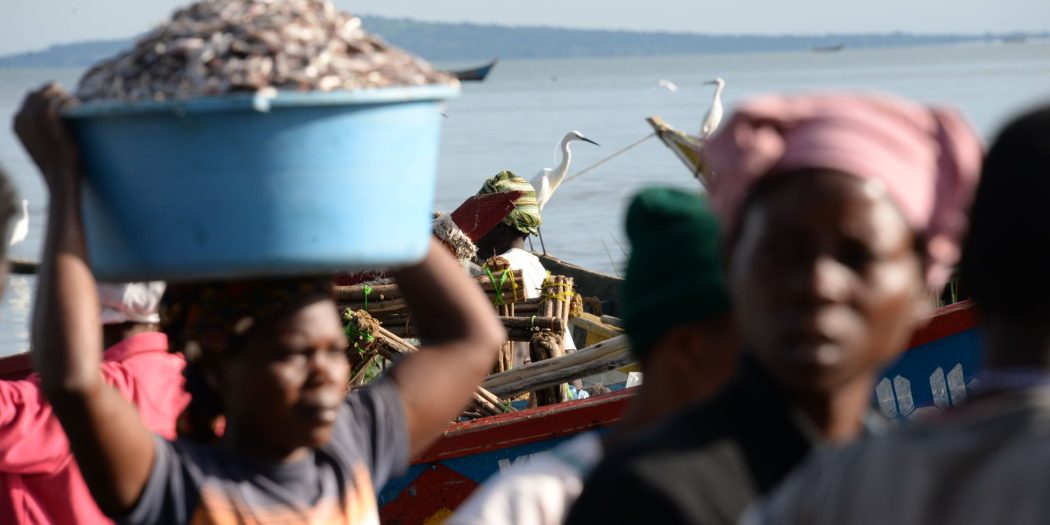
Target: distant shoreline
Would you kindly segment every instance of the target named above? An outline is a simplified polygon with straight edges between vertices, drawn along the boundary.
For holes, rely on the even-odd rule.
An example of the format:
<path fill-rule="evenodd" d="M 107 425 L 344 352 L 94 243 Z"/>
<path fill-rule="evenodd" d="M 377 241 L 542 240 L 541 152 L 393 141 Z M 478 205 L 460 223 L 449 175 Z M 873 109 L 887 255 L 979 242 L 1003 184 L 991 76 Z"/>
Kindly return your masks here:
<path fill-rule="evenodd" d="M 398 46 L 418 54 L 431 61 L 481 61 L 497 57 L 506 59 L 641 56 L 657 56 L 751 52 L 802 51 L 840 46 L 844 49 L 884 48 L 958 44 L 970 42 L 1029 42 L 1050 38 L 1050 32 L 1035 33 L 1023 32 L 971 34 L 933 34 L 927 35 L 904 33 L 803 35 L 717 35 L 684 33 L 565 29 L 559 28 L 420 22 L 414 20 L 363 16 L 364 27 Z M 86 66 L 131 47 L 133 38 L 55 44 L 46 49 L 0 56 L 0 67 L 71 67 Z"/>

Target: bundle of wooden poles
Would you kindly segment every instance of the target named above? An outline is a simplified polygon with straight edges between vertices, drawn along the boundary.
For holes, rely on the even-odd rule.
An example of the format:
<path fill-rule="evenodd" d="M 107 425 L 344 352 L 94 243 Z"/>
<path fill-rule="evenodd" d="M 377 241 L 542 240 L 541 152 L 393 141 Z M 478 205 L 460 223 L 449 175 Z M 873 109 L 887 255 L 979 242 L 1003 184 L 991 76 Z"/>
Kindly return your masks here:
<path fill-rule="evenodd" d="M 572 318 L 581 316 L 583 300 L 575 292 L 573 278 L 551 275 L 544 281 L 538 297 L 527 300 L 520 270 L 510 270 L 507 260 L 497 257 L 486 262 L 484 275 L 477 278 L 478 284 L 491 300 L 509 337 L 502 346 L 492 376 L 485 382 L 494 381 L 500 393 L 494 393 L 483 386 L 478 388 L 465 415 L 486 416 L 513 410 L 509 401 L 528 392 L 532 406 L 562 402 L 568 399 L 567 381 L 584 376 L 591 370 L 601 372 L 628 359 L 625 339 L 614 344 L 591 348 L 566 356 L 563 349 L 563 339 Z M 361 386 L 371 370 L 374 374 L 382 362 L 385 366 L 418 349 L 404 340 L 418 335 L 406 303 L 396 283 L 335 287 L 336 302 L 347 312 L 345 316 L 355 351 L 351 386 Z M 531 364 L 513 369 L 514 342 L 528 343 Z"/>
<path fill-rule="evenodd" d="M 356 352 L 357 356 L 352 356 L 351 387 L 362 386 L 368 371 L 380 357 L 388 363 L 395 363 L 404 356 L 419 351 L 416 347 L 383 328 L 380 323 L 364 310 L 348 311 L 344 316 L 351 339 L 351 351 Z M 483 416 L 496 415 L 505 412 L 506 405 L 496 396 L 483 387 L 478 386 L 467 409 L 468 414 L 474 416 Z"/>

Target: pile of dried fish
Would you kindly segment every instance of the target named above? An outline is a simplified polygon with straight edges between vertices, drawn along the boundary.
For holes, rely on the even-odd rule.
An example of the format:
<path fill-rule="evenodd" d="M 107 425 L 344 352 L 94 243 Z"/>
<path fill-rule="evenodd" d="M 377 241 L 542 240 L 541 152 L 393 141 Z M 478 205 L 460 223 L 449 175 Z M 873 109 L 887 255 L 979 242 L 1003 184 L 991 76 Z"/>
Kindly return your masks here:
<path fill-rule="evenodd" d="M 459 82 L 448 74 L 364 31 L 359 18 L 340 12 L 328 0 L 204 0 L 174 13 L 171 19 L 139 39 L 133 49 L 95 65 L 81 78 L 77 94 L 84 101 L 103 99 L 125 101 L 183 99 L 234 92 L 267 89 L 324 91 L 432 84 L 454 84 Z"/>

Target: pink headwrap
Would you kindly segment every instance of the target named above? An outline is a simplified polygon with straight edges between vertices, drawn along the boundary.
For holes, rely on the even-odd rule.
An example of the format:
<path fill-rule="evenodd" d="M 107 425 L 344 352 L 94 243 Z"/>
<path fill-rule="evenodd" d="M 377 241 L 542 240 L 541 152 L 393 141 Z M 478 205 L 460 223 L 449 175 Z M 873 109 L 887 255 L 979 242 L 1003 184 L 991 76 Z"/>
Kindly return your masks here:
<path fill-rule="evenodd" d="M 976 187 L 982 154 L 981 141 L 958 113 L 944 109 L 932 109 L 904 100 L 887 96 L 843 93 L 789 96 L 766 96 L 744 103 L 721 129 L 703 147 L 713 209 L 727 226 L 740 220 L 740 208 L 754 185 L 766 176 L 798 169 L 821 168 L 845 172 L 862 178 L 880 181 L 909 224 L 928 240 L 926 248 L 932 263 L 927 277 L 930 287 L 944 286 L 958 257 L 960 241 L 966 230 L 966 212 Z"/>

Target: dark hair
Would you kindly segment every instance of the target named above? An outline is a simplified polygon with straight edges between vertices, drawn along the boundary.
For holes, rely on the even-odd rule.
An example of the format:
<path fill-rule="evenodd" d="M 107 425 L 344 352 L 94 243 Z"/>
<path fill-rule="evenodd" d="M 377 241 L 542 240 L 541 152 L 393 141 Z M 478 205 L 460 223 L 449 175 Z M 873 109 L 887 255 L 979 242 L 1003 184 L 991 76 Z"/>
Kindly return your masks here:
<path fill-rule="evenodd" d="M 970 217 L 970 230 L 964 246 L 960 268 L 963 280 L 969 288 L 982 314 L 1013 318 L 1038 318 L 1050 315 L 1050 281 L 1043 281 L 1043 273 L 1050 265 L 1050 223 L 1043 213 L 1050 198 L 1050 105 L 1027 113 L 1009 123 L 999 134 L 986 156 Z"/>
<path fill-rule="evenodd" d="M 185 437 L 198 442 L 207 443 L 215 443 L 220 439 L 215 430 L 217 422 L 225 413 L 221 396 L 208 384 L 204 364 L 200 361 L 187 363 L 183 373 L 185 380 L 184 389 L 191 395 L 191 400 L 179 417 L 177 424 L 180 437 Z"/>
<path fill-rule="evenodd" d="M 7 250 L 13 222 L 19 211 L 19 203 L 17 193 L 11 179 L 1 166 L 0 169 L 0 232 L 4 232 L 4 237 L 0 243 L 0 260 L 7 258 Z"/>
<path fill-rule="evenodd" d="M 180 436 L 206 442 L 218 440 L 214 427 L 219 417 L 224 415 L 221 393 L 214 391 L 207 381 L 207 372 L 224 357 L 239 354 L 252 334 L 271 320 L 318 300 L 332 298 L 330 277 L 324 276 L 200 282 L 172 284 L 167 287 L 160 306 L 161 328 L 168 335 L 170 351 L 185 353 L 187 364 L 184 370 L 185 388 L 192 398 L 178 422 Z"/>

